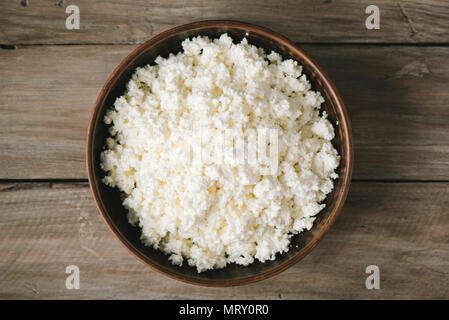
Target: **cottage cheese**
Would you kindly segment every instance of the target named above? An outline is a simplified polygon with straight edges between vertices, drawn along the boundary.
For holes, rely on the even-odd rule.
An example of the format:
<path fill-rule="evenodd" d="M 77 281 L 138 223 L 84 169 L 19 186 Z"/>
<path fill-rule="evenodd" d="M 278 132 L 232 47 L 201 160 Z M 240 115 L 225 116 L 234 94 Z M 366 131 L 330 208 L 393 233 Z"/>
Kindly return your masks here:
<path fill-rule="evenodd" d="M 225 267 L 229 263 L 248 265 L 256 259 L 262 262 L 275 259 L 276 254 L 288 251 L 292 235 L 311 229 L 316 216 L 324 207 L 323 201 L 332 188 L 340 158 L 331 141 L 334 137 L 334 129 L 325 112 L 318 112 L 323 99 L 319 92 L 314 92 L 301 67 L 294 60 L 285 60 L 277 53 L 266 54 L 262 49 L 249 45 L 246 39 L 236 44 L 224 33 L 218 40 L 201 37 L 186 40 L 182 43 L 183 51 L 167 58 L 157 57 L 155 64 L 138 68 L 127 85 L 126 93 L 117 99 L 104 118 L 105 123 L 110 125 L 110 137 L 106 140 L 107 147 L 101 154 L 102 169 L 108 173 L 103 180 L 108 186 L 117 187 L 124 195 L 123 204 L 129 211 L 128 220 L 142 229 L 141 239 L 146 244 L 167 253 L 171 262 L 177 265 L 187 263 L 201 272 L 209 269 Z M 263 169 L 268 165 L 266 161 L 249 162 L 246 155 L 243 161 L 225 161 L 228 157 L 192 159 L 191 153 L 184 157 L 186 149 L 194 145 L 204 148 L 222 145 L 230 135 L 244 140 L 259 128 L 275 129 L 277 134 L 276 171 L 267 174 Z"/>

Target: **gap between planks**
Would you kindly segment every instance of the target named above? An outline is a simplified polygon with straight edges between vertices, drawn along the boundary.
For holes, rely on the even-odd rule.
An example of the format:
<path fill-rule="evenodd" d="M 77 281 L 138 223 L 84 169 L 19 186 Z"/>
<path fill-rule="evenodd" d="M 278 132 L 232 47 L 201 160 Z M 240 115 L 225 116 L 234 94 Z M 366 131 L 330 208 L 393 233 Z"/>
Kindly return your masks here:
<path fill-rule="evenodd" d="M 34 179 L 0 179 L 0 184 L 29 184 L 44 185 L 48 184 L 51 189 L 53 184 L 68 184 L 66 185 L 75 184 L 88 184 L 88 179 L 81 178 L 79 179 L 58 179 L 60 178 L 52 179 L 41 179 L 38 178 Z M 410 179 L 406 180 L 394 179 L 352 179 L 350 183 L 399 183 L 397 184 L 404 183 L 449 183 L 449 180 L 434 180 L 430 179 L 428 180 Z M 0 192 L 5 191 L 0 188 Z"/>
<path fill-rule="evenodd" d="M 394 47 L 449 47 L 449 42 L 431 43 L 433 42 L 417 43 L 402 43 L 380 42 L 347 42 L 343 43 L 337 42 L 295 42 L 296 45 L 301 46 L 360 46 Z M 110 46 L 137 45 L 141 45 L 145 42 L 117 42 L 115 43 L 47 43 L 31 43 L 33 44 L 24 43 L 0 44 L 0 49 L 7 50 L 13 50 L 18 47 L 61 46 Z M 152 37 L 148 38 L 149 41 Z"/>

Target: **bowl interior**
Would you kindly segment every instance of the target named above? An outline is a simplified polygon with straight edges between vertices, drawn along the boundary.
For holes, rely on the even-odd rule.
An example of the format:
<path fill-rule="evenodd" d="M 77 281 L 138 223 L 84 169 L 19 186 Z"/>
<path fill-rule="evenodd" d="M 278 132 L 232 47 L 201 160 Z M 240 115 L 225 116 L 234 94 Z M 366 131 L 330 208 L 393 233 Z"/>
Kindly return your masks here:
<path fill-rule="evenodd" d="M 151 40 L 140 47 L 124 60 L 113 73 L 100 94 L 89 128 L 88 163 L 89 176 L 92 190 L 98 206 L 110 228 L 126 246 L 139 258 L 154 268 L 174 278 L 193 283 L 207 285 L 235 285 L 259 280 L 282 271 L 303 257 L 317 242 L 332 223 L 344 201 L 349 184 L 351 167 L 351 141 L 347 136 L 349 126 L 342 103 L 335 96 L 335 92 L 324 83 L 316 66 L 303 54 L 278 41 L 277 35 L 272 36 L 251 27 L 229 25 L 217 27 L 212 25 L 193 27 L 188 30 L 166 32 L 155 41 Z M 108 136 L 108 126 L 102 121 L 106 110 L 112 106 L 116 98 L 124 93 L 126 84 L 137 67 L 154 63 L 156 56 L 168 57 L 169 53 L 176 53 L 182 50 L 181 43 L 186 38 L 200 35 L 215 38 L 226 32 L 238 43 L 246 36 L 249 43 L 262 48 L 267 52 L 275 51 L 281 54 L 285 60 L 291 58 L 299 62 L 312 85 L 312 89 L 320 91 L 325 99 L 323 106 L 336 130 L 336 135 L 333 142 L 341 157 L 341 163 L 338 169 L 339 178 L 335 182 L 335 187 L 325 200 L 326 208 L 317 215 L 313 228 L 292 238 L 290 250 L 286 253 L 277 255 L 276 260 L 263 263 L 256 262 L 248 266 L 232 264 L 222 269 L 197 273 L 196 269 L 185 264 L 181 267 L 172 265 L 165 254 L 144 245 L 140 240 L 140 228 L 131 226 L 127 220 L 127 212 L 121 203 L 120 193 L 117 189 L 105 186 L 101 181 L 105 174 L 100 167 L 100 154 L 104 149 L 105 141 Z"/>

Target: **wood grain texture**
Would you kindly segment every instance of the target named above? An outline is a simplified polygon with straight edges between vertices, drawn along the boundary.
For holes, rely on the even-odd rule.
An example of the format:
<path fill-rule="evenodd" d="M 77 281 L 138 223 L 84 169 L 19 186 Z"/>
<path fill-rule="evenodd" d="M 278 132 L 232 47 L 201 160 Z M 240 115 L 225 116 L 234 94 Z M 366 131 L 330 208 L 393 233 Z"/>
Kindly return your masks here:
<path fill-rule="evenodd" d="M 347 106 L 354 134 L 355 150 L 355 179 L 416 180 L 449 180 L 449 92 L 446 87 L 449 82 L 449 47 L 444 47 L 303 45 L 303 49 L 316 59 L 330 75 L 338 87 Z M 0 148 L 3 152 L 0 162 L 0 178 L 6 179 L 59 178 L 86 178 L 84 153 L 86 130 L 91 111 L 96 97 L 107 77 L 121 60 L 134 49 L 135 45 L 120 45 L 108 46 L 87 45 L 83 46 L 20 46 L 14 50 L 0 50 Z"/>
<path fill-rule="evenodd" d="M 449 197 L 449 183 L 353 183 L 347 204 L 337 221 L 323 240 L 306 258 L 290 269 L 271 279 L 242 287 L 220 288 L 207 288 L 188 285 L 171 279 L 152 271 L 128 253 L 110 233 L 94 206 L 87 185 L 82 184 L 3 184 L 0 188 L 0 226 L 2 233 L 0 244 L 0 298 L 51 299 L 84 299 L 88 298 L 125 299 L 135 298 L 152 299 L 166 298 L 231 299 L 306 299 L 322 298 L 365 299 L 369 298 L 390 299 L 424 298 L 449 299 Z M 81 290 L 67 290 L 65 286 L 65 267 L 72 263 L 80 268 Z M 379 266 L 381 275 L 380 290 L 366 290 L 365 285 L 365 267 L 373 264 Z"/>
<path fill-rule="evenodd" d="M 448 24 L 449 4 L 444 0 L 421 1 L 417 0 L 404 0 L 398 1 L 378 0 L 374 3 L 379 7 L 381 15 L 381 30 L 366 30 L 365 20 L 368 16 L 364 10 L 372 1 L 345 0 L 341 1 L 327 0 L 322 1 L 306 0 L 299 1 L 291 0 L 274 1 L 260 0 L 239 1 L 235 0 L 150 1 L 142 0 L 134 1 L 118 0 L 110 1 L 88 0 L 69 1 L 53 0 L 32 0 L 25 6 L 22 0 L 0 1 L 0 44 L 41 44 L 140 43 L 161 32 L 177 25 L 195 21 L 211 19 L 230 19 L 259 24 L 281 33 L 295 41 L 304 43 L 319 42 L 334 42 L 341 43 L 354 42 L 373 43 L 377 42 L 408 43 L 433 42 L 449 42 Z M 79 5 L 81 20 L 80 30 L 66 30 L 65 23 L 67 16 L 64 9 L 70 4 Z"/>

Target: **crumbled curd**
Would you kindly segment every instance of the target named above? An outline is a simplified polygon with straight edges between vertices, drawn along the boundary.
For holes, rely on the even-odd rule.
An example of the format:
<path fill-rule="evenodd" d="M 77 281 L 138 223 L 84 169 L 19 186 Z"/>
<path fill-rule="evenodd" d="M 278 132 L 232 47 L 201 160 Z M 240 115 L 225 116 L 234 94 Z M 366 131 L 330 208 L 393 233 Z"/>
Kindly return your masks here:
<path fill-rule="evenodd" d="M 263 50 L 249 44 L 246 39 L 236 44 L 224 33 L 218 40 L 201 37 L 185 40 L 182 44 L 183 51 L 167 58 L 158 57 L 154 64 L 138 68 L 127 85 L 126 93 L 117 99 L 104 118 L 105 123 L 110 125 L 110 135 L 101 156 L 101 168 L 108 173 L 103 180 L 107 185 L 118 188 L 124 195 L 123 204 L 129 211 L 129 221 L 142 229 L 142 242 L 167 253 L 172 264 L 181 265 L 186 262 L 201 272 L 209 269 L 225 267 L 228 263 L 247 265 L 257 259 L 262 262 L 275 259 L 276 253 L 288 252 L 291 236 L 311 228 L 316 215 L 324 208 L 323 201 L 332 188 L 340 158 L 331 141 L 334 137 L 334 129 L 325 112 L 320 113 L 320 105 L 324 101 L 319 92 L 315 93 L 297 61 L 285 60 L 277 53 L 265 54 Z M 222 145 L 230 135 L 245 140 L 251 133 L 262 128 L 277 130 L 277 156 L 258 161 L 234 161 L 226 154 L 216 159 L 184 157 L 186 150 L 195 145 L 201 148 L 211 148 Z M 263 171 L 272 159 L 277 160 L 275 173 Z"/>

